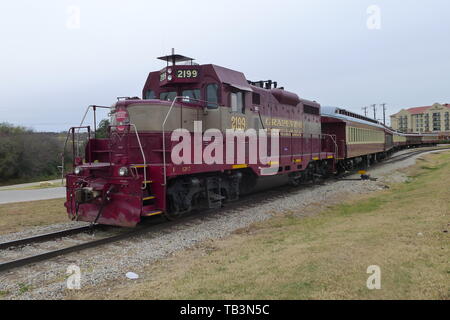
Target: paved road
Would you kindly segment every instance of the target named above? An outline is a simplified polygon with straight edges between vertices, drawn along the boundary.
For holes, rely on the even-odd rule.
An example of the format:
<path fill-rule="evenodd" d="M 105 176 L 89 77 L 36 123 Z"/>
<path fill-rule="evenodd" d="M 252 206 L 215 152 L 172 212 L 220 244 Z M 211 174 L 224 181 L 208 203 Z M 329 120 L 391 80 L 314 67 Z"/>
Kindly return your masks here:
<path fill-rule="evenodd" d="M 60 178 L 55 180 L 51 180 L 39 182 L 26 183 L 22 184 L 11 185 L 3 186 L 0 187 L 0 191 L 13 189 L 30 187 L 37 186 L 38 186 L 43 183 L 52 183 L 55 187 L 59 186 L 63 186 L 65 182 L 65 179 L 63 184 Z"/>
<path fill-rule="evenodd" d="M 0 189 L 0 204 L 3 204 L 19 202 L 23 202 L 39 200 L 44 200 L 62 198 L 66 196 L 64 187 L 57 187 L 55 188 L 32 189 L 30 190 L 9 190 L 4 188 Z M 31 185 L 29 184 L 25 185 L 15 186 L 9 186 L 8 188 L 18 188 Z"/>

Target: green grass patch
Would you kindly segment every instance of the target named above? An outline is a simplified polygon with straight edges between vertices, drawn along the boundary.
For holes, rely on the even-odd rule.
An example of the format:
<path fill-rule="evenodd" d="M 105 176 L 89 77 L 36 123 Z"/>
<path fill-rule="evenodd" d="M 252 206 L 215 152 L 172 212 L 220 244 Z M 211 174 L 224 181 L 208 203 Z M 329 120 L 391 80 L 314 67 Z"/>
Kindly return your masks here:
<path fill-rule="evenodd" d="M 19 288 L 19 294 L 23 294 L 31 290 L 32 288 L 31 286 L 24 283 L 20 283 L 18 284 Z"/>
<path fill-rule="evenodd" d="M 335 207 L 330 210 L 330 213 L 339 215 L 344 217 L 356 214 L 363 214 L 372 212 L 380 208 L 387 201 L 381 197 L 375 197 L 370 199 L 362 201 L 352 204 L 342 204 Z"/>
<path fill-rule="evenodd" d="M 0 297 L 4 297 L 8 295 L 9 295 L 9 291 L 4 291 L 0 290 Z"/>

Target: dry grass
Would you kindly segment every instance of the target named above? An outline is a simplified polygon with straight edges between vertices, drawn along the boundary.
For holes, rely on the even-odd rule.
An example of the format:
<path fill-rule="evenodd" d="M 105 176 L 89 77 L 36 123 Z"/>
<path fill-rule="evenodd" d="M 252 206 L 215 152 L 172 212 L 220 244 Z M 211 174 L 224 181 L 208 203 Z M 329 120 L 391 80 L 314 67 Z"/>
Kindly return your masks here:
<path fill-rule="evenodd" d="M 61 222 L 67 222 L 68 220 L 64 204 L 65 199 L 56 199 L 52 200 L 44 200 L 19 203 L 5 204 L 0 205 L 0 234 L 3 234 L 22 231 L 30 227 L 37 226 L 48 225 Z"/>
<path fill-rule="evenodd" d="M 360 198 L 344 204 L 333 206 L 313 216 L 302 218 L 292 213 L 239 231 L 227 239 L 213 241 L 150 265 L 136 282 L 124 280 L 93 288 L 85 288 L 76 293 L 68 293 L 67 298 L 80 299 L 260 299 L 450 299 L 449 234 L 450 153 L 427 156 L 409 171 L 410 179 L 407 183 L 393 186 L 388 190 Z M 366 286 L 368 275 L 366 271 L 369 265 L 379 265 L 382 273 L 382 290 L 368 290 Z"/>

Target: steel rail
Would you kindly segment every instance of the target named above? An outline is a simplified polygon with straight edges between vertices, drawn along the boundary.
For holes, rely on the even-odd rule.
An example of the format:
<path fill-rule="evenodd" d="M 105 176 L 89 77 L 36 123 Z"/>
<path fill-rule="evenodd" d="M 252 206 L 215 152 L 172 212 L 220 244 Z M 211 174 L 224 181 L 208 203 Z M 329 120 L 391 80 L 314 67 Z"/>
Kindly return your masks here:
<path fill-rule="evenodd" d="M 81 244 L 68 247 L 44 253 L 11 261 L 2 263 L 0 263 L 0 272 L 2 272 L 24 266 L 50 259 L 56 257 L 68 254 L 74 252 L 80 252 L 80 251 L 111 243 L 129 238 L 141 235 L 148 232 L 149 227 L 145 228 L 142 228 L 114 236 L 88 242 Z"/>
<path fill-rule="evenodd" d="M 205 210 L 196 210 L 181 219 L 173 221 L 166 221 L 140 227 L 131 231 L 114 236 L 92 241 L 77 245 L 44 253 L 11 261 L 0 263 L 0 273 L 17 268 L 48 260 L 60 256 L 75 252 L 79 252 L 88 249 L 143 235 L 151 231 L 175 226 L 181 224 L 189 224 L 189 221 L 200 218 L 204 219 L 209 215 L 217 214 L 217 209 L 207 209 Z M 284 197 L 284 192 L 286 192 L 285 186 L 282 187 L 284 191 L 268 197 L 266 192 L 261 192 L 245 196 L 239 201 L 228 204 L 224 209 L 226 211 L 231 211 L 244 206 L 253 206 L 277 197 L 282 196 Z M 259 199 L 261 201 L 255 201 L 255 199 Z"/>
<path fill-rule="evenodd" d="M 417 149 L 411 152 L 406 153 L 387 158 L 386 161 L 382 161 L 381 163 L 386 164 L 393 163 L 404 160 L 419 154 L 430 152 L 441 151 L 450 150 L 450 147 L 443 147 L 439 148 L 432 148 L 424 150 Z"/>
<path fill-rule="evenodd" d="M 370 167 L 376 167 L 388 164 L 392 164 L 398 162 L 403 161 L 412 157 L 417 156 L 424 153 L 432 153 L 438 151 L 443 151 L 450 150 L 450 147 L 444 147 L 440 148 L 435 148 L 423 150 L 419 150 L 417 149 L 411 152 L 406 153 L 389 157 L 376 163 L 371 165 Z M 354 174 L 355 174 L 355 171 L 349 171 L 336 178 L 336 180 L 343 181 L 360 181 L 363 179 L 345 179 L 345 178 Z M 430 147 L 425 147 L 428 148 Z"/>
<path fill-rule="evenodd" d="M 24 246 L 30 244 L 44 242 L 58 238 L 87 232 L 91 230 L 96 229 L 100 227 L 105 227 L 100 225 L 95 225 L 91 226 L 86 226 L 73 228 L 54 232 L 50 233 L 43 234 L 21 239 L 13 240 L 6 242 L 0 243 L 0 250 L 8 249 L 13 247 L 17 247 Z"/>

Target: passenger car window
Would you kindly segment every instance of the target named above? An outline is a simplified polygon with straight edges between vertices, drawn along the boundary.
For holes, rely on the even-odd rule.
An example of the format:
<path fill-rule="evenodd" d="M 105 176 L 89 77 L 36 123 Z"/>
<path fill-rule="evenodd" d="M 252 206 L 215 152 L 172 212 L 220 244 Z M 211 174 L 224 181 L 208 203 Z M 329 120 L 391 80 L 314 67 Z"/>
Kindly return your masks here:
<path fill-rule="evenodd" d="M 162 92 L 160 95 L 160 100 L 171 101 L 173 101 L 177 96 L 177 92 Z"/>
<path fill-rule="evenodd" d="M 217 109 L 218 107 L 218 85 L 216 84 L 208 84 L 206 88 L 206 99 L 208 103 L 207 106 L 208 109 Z"/>

